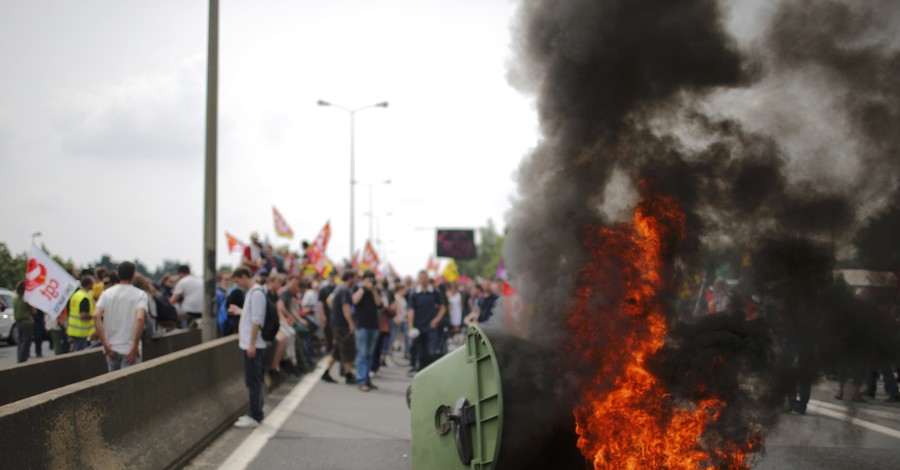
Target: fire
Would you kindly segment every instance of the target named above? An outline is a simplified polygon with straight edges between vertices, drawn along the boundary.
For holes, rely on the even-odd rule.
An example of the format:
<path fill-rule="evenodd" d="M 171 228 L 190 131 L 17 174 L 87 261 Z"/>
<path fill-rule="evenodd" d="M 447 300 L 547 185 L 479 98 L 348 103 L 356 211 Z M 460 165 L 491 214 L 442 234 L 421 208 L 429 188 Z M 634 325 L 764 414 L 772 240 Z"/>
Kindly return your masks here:
<path fill-rule="evenodd" d="M 574 336 L 570 352 L 574 354 L 583 376 L 591 377 L 580 385 L 581 401 L 574 411 L 579 450 L 593 463 L 595 469 L 686 469 L 709 468 L 740 469 L 749 467 L 748 458 L 754 447 L 754 442 L 728 442 L 712 429 L 726 403 L 713 397 L 690 404 L 676 401 L 649 369 L 647 362 L 664 344 L 668 326 L 660 293 L 666 288 L 666 259 L 684 234 L 685 217 L 673 199 L 658 194 L 644 197 L 636 208 L 631 222 L 613 227 L 588 227 L 584 242 L 592 258 L 579 274 L 574 309 L 569 321 Z"/>

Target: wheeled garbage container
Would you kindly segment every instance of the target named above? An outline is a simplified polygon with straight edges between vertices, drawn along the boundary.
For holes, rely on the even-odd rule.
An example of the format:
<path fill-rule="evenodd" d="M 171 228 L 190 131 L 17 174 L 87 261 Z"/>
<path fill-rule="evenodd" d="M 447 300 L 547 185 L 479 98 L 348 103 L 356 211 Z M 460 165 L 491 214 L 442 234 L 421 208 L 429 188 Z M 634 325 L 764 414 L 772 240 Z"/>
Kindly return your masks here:
<path fill-rule="evenodd" d="M 572 394 L 559 370 L 559 353 L 545 350 L 530 342 L 499 332 L 488 332 L 477 326 L 471 326 L 465 331 L 465 345 L 439 359 L 416 375 L 408 393 L 412 434 L 411 467 L 415 470 L 466 469 L 586 469 L 584 458 L 578 452 L 572 406 Z"/>

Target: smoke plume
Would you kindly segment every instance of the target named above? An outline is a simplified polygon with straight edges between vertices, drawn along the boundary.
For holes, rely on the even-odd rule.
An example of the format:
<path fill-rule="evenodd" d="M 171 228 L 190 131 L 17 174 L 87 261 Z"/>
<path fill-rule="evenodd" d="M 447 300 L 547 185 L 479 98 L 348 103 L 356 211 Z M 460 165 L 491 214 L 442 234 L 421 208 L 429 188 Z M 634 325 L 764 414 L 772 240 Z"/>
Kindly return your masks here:
<path fill-rule="evenodd" d="M 804 0 L 718 2 L 714 0 L 522 0 L 513 29 L 515 58 L 509 73 L 510 82 L 536 99 L 542 137 L 517 172 L 518 195 L 508 216 L 510 231 L 503 251 L 512 271 L 520 274 L 520 292 L 534 308 L 531 338 L 557 349 L 571 339 L 567 325 L 578 273 L 588 261 L 582 230 L 586 225 L 613 225 L 636 204 L 641 192 L 639 181 L 649 181 L 658 193 L 674 198 L 685 215 L 685 235 L 668 263 L 699 269 L 703 257 L 718 250 L 743 250 L 751 254 L 754 294 L 779 300 L 779 317 L 750 322 L 740 313 L 680 325 L 673 308 L 669 341 L 656 360 L 662 377 L 678 398 L 706 390 L 731 399 L 723 423 L 743 434 L 742 422 L 750 412 L 759 423 L 773 424 L 774 417 L 765 413 L 791 385 L 772 351 L 806 347 L 815 334 L 840 344 L 840 322 L 821 322 L 822 301 L 831 284 L 829 275 L 836 262 L 846 264 L 868 259 L 892 260 L 893 265 L 870 268 L 898 271 L 900 246 L 895 246 L 900 210 L 900 86 L 900 40 L 896 34 L 900 8 L 896 1 Z M 751 392 L 740 387 L 750 376 L 760 386 Z M 718 357 L 715 378 L 708 375 L 712 357 Z M 881 333 L 868 329 L 862 343 Z M 678 377 L 702 382 L 685 384 Z M 811 374 L 821 363 L 806 367 Z"/>

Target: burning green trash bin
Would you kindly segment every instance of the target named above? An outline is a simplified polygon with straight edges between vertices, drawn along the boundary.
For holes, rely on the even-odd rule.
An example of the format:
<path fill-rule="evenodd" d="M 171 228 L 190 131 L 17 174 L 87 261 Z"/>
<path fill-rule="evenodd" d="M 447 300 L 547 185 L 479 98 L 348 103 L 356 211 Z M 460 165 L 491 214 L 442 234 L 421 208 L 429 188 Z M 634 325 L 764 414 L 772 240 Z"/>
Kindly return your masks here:
<path fill-rule="evenodd" d="M 563 469 L 585 469 L 585 462 L 577 448 L 570 389 L 557 373 L 557 356 L 529 342 L 500 332 L 487 333 L 477 325 L 466 330 L 464 347 L 456 349 L 417 374 L 410 389 L 411 430 L 412 438 L 411 467 L 416 470 L 461 469 L 516 469 L 520 468 Z"/>

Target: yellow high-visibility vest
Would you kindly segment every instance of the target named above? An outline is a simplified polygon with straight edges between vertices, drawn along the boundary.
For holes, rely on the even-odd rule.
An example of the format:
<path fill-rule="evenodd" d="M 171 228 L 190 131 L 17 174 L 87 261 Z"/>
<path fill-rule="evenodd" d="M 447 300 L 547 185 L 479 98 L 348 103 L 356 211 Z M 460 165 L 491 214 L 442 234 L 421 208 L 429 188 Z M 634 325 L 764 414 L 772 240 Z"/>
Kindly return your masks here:
<path fill-rule="evenodd" d="M 69 308 L 67 336 L 75 338 L 88 338 L 94 334 L 94 325 L 93 314 L 95 306 L 94 300 L 90 294 L 79 288 L 70 299 Z M 80 304 L 86 298 L 89 303 L 89 311 L 91 318 L 86 320 L 80 318 Z"/>

